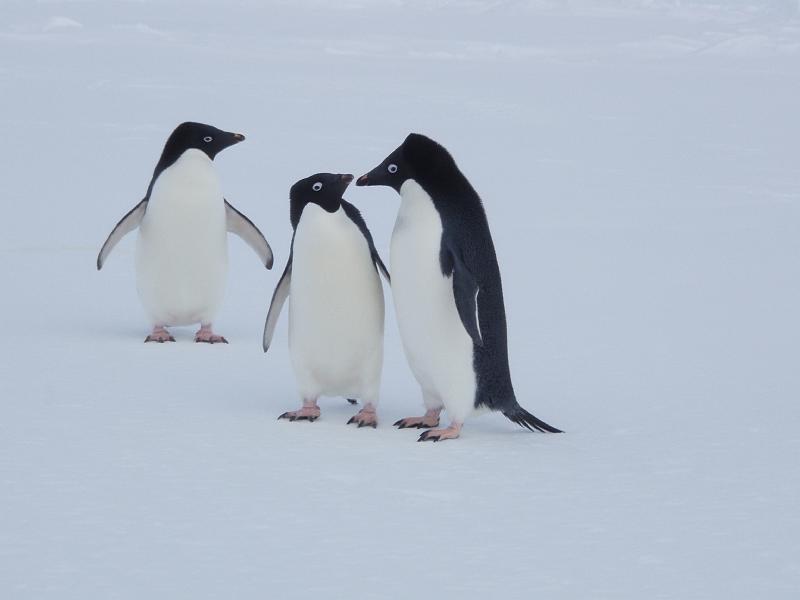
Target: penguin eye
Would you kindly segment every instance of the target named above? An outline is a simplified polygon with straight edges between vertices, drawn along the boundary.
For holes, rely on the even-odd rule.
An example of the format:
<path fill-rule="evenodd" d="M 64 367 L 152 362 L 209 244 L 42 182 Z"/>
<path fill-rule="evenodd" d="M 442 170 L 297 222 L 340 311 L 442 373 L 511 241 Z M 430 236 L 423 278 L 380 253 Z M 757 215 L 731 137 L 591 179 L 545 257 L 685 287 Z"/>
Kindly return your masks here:
<path fill-rule="evenodd" d="M 397 165 L 395 164 L 392 164 L 388 165 L 388 172 L 392 174 L 396 173 L 398 169 Z"/>
<path fill-rule="evenodd" d="M 212 136 L 205 136 L 203 139 L 204 142 L 209 143 L 213 140 Z"/>
<path fill-rule="evenodd" d="M 323 186 L 321 182 L 315 182 L 312 187 L 313 191 L 317 192 L 321 190 Z"/>

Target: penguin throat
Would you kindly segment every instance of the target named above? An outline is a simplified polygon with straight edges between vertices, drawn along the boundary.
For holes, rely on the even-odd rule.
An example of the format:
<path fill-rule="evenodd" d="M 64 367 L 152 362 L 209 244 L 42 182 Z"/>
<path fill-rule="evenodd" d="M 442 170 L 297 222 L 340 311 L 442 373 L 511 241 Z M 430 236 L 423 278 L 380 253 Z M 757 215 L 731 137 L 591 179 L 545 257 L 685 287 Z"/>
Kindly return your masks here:
<path fill-rule="evenodd" d="M 308 202 L 311 203 L 316 204 L 329 213 L 334 213 L 340 209 L 341 205 L 341 198 L 323 198 L 318 201 L 316 200 Z"/>

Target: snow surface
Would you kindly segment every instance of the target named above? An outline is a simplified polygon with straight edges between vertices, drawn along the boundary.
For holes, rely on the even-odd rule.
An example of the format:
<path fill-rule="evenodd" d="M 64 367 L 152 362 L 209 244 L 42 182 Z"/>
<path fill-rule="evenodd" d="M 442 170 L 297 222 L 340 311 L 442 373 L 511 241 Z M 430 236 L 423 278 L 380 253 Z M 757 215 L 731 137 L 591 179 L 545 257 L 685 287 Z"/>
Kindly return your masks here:
<path fill-rule="evenodd" d="M 222 2 L 2 0 L 0 7 L 0 112 L 3 216 L 0 220 L 0 310 L 4 340 L 0 384 L 0 599 L 278 598 L 797 598 L 800 587 L 800 320 L 800 21 L 796 0 L 471 0 Z M 474 419 L 457 442 L 417 444 L 415 431 L 395 431 L 390 423 L 422 406 L 389 310 L 380 426 L 376 431 L 344 426 L 354 409 L 340 399 L 327 399 L 317 424 L 277 422 L 277 414 L 297 406 L 283 320 L 268 356 L 259 347 L 268 301 L 288 254 L 288 186 L 316 170 L 363 174 L 397 146 L 409 130 L 427 133 L 448 146 L 485 200 L 504 276 L 513 374 L 519 398 L 533 413 L 568 432 L 562 435 L 532 435 L 494 414 Z M 121 243 L 100 274 L 94 269 L 95 254 L 115 222 L 142 197 L 166 135 L 179 121 L 202 120 L 249 136 L 217 159 L 227 197 L 262 228 L 276 252 L 276 268 L 267 273 L 244 244 L 231 238 L 231 275 L 219 327 L 230 346 L 193 345 L 193 329 L 175 329 L 178 344 L 144 345 L 147 325 L 135 294 L 132 235 Z M 346 196 L 362 209 L 385 259 L 398 199 L 389 189 L 356 188 Z"/>

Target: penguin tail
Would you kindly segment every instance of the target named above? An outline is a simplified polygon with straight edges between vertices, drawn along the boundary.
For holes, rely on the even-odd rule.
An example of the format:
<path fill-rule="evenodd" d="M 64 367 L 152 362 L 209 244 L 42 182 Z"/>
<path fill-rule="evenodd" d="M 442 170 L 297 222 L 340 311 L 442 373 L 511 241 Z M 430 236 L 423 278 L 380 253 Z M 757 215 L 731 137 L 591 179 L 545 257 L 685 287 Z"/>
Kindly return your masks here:
<path fill-rule="evenodd" d="M 564 432 L 552 426 L 533 415 L 517 404 L 515 407 L 502 411 L 502 414 L 511 421 L 522 427 L 534 432 L 534 430 L 545 433 L 562 433 Z"/>

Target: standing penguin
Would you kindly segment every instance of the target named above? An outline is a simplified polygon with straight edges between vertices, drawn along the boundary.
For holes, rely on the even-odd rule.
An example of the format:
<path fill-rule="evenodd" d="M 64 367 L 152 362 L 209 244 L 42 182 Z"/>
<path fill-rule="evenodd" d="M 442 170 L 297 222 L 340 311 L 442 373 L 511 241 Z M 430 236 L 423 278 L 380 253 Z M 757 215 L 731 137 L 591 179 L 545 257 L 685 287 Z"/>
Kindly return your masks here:
<path fill-rule="evenodd" d="M 101 269 L 108 255 L 123 236 L 139 227 L 136 257 L 137 287 L 140 298 L 154 328 L 144 342 L 176 341 L 165 327 L 201 323 L 195 337 L 196 342 L 227 343 L 226 339 L 212 331 L 212 322 L 222 302 L 227 271 L 227 248 L 226 231 L 239 235 L 257 254 L 268 270 L 272 267 L 273 257 L 271 249 L 265 238 L 253 223 L 223 198 L 217 173 L 212 161 L 220 151 L 245 139 L 242 134 L 226 132 L 206 124 L 187 122 L 178 126 L 169 137 L 156 167 L 144 198 L 118 222 L 101 249 L 97 259 L 97 270 Z"/>
<path fill-rule="evenodd" d="M 506 322 L 500 274 L 492 239 L 481 200 L 445 148 L 423 135 L 410 134 L 403 143 L 378 166 L 357 181 L 358 186 L 384 185 L 396 189 L 402 200 L 391 239 L 390 264 L 394 278 L 392 288 L 400 334 L 410 367 L 421 387 L 426 411 L 425 416 L 402 419 L 394 424 L 399 427 L 436 428 L 443 407 L 452 419 L 449 427 L 424 431 L 418 441 L 457 439 L 465 419 L 476 409 L 499 411 L 512 421 L 531 430 L 560 432 L 523 409 L 517 402 L 512 385 L 508 360 Z"/>
<path fill-rule="evenodd" d="M 389 282 L 389 275 L 375 248 L 372 237 L 359 211 L 341 197 L 353 179 L 352 175 L 320 173 L 299 181 L 290 189 L 290 221 L 294 230 L 288 262 L 274 292 L 266 321 L 263 338 L 264 352 L 268 350 L 284 302 L 289 296 L 289 345 L 292 364 L 303 404 L 299 410 L 282 413 L 279 419 L 315 421 L 321 414 L 316 400 L 321 396 L 342 396 L 362 399 L 364 407 L 347 422 L 360 426 L 377 427 L 376 409 L 378 400 L 383 354 L 384 300 L 379 271 Z"/>

